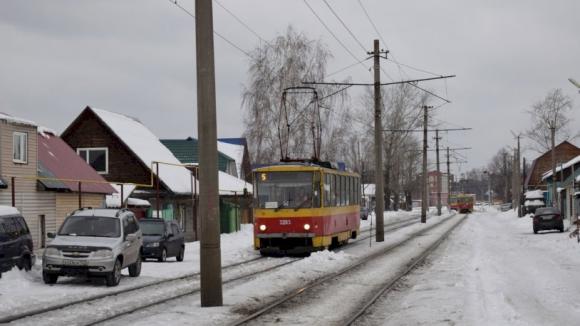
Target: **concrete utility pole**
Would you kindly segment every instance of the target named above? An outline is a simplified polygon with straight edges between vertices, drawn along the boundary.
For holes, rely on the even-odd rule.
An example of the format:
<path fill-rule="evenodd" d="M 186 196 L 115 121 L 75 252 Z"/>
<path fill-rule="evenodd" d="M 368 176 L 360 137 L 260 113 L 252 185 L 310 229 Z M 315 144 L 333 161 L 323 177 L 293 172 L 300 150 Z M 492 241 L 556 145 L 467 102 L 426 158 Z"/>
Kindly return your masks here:
<path fill-rule="evenodd" d="M 424 105 L 422 107 L 424 111 L 423 126 L 423 145 L 422 178 L 422 192 L 421 190 L 422 195 L 421 214 L 421 223 L 426 223 L 427 207 L 428 209 L 427 202 L 427 147 L 428 149 L 427 140 L 428 113 L 428 109 L 433 107 Z"/>
<path fill-rule="evenodd" d="M 504 203 L 507 203 L 509 189 L 508 184 L 507 162 L 507 152 L 506 150 L 503 154 L 503 173 L 505 185 L 504 188 Z"/>
<path fill-rule="evenodd" d="M 434 132 L 436 132 L 436 138 L 435 136 L 436 144 L 436 157 L 437 179 L 437 215 L 441 217 L 441 201 L 442 181 L 440 168 L 439 149 L 439 142 L 440 138 L 439 135 L 439 131 L 438 129 Z"/>
<path fill-rule="evenodd" d="M 201 307 L 223 306 L 222 287 L 220 238 L 220 226 L 218 198 L 218 176 L 216 120 L 215 76 L 214 53 L 213 25 L 212 0 L 195 0 L 196 24 L 196 53 L 197 87 L 198 129 L 200 159 L 199 164 L 200 203 L 199 210 L 201 218 L 200 254 Z"/>
<path fill-rule="evenodd" d="M 518 208 L 517 213 L 518 211 L 518 217 L 522 217 L 521 198 L 522 195 L 520 189 L 521 191 L 521 187 L 522 179 L 521 181 L 520 158 L 521 153 L 520 150 L 520 141 L 521 135 L 517 135 L 517 153 L 516 184 L 516 196 Z"/>
<path fill-rule="evenodd" d="M 383 142 L 382 131 L 382 118 L 381 95 L 380 72 L 380 56 L 381 52 L 379 48 L 379 39 L 374 39 L 374 49 L 373 53 L 374 59 L 374 82 L 375 130 L 374 134 L 375 148 L 375 192 L 376 204 L 375 208 L 376 226 L 376 242 L 384 242 L 384 200 L 383 177 L 382 142 Z"/>
<path fill-rule="evenodd" d="M 551 126 L 550 128 L 551 134 L 551 154 L 552 176 L 552 196 L 553 194 L 552 202 L 552 206 L 554 207 L 558 207 L 558 197 L 557 193 L 556 176 L 557 178 L 556 171 L 555 146 L 555 126 Z"/>
<path fill-rule="evenodd" d="M 450 211 L 450 200 L 451 192 L 450 173 L 450 149 L 451 148 L 447 147 L 447 190 L 448 195 L 447 196 L 447 203 L 448 211 Z"/>

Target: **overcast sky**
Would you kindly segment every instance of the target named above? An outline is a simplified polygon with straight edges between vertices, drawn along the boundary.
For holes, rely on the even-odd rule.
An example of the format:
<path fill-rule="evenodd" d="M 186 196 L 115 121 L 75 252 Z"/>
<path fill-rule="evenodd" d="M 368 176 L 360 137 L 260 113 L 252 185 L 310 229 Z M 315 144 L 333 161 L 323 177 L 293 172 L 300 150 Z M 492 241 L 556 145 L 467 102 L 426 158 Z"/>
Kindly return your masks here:
<path fill-rule="evenodd" d="M 0 111 L 35 121 L 60 132 L 88 105 L 137 117 L 161 138 L 182 138 L 197 133 L 194 20 L 167 0 L 101 0 L 37 1 L 3 0 L 0 6 Z M 514 143 L 509 130 L 519 131 L 529 127 L 529 118 L 524 112 L 551 89 L 560 88 L 574 99 L 574 121 L 580 121 L 580 93 L 566 80 L 571 76 L 580 80 L 580 40 L 578 19 L 580 4 L 579 0 L 535 1 L 528 0 L 444 1 L 403 1 L 361 0 L 379 30 L 377 35 L 357 0 L 327 0 L 333 9 L 344 21 L 367 50 L 371 50 L 373 39 L 381 37 L 394 58 L 403 63 L 439 74 L 456 74 L 457 78 L 420 84 L 453 101 L 437 110 L 436 118 L 449 127 L 474 127 L 473 131 L 444 135 L 443 145 L 473 147 L 464 153 L 470 162 L 460 169 L 483 166 L 504 145 Z M 259 0 L 219 0 L 222 5 L 235 14 L 263 38 L 269 40 L 284 32 L 289 24 L 312 38 L 320 39 L 334 53 L 327 70 L 329 74 L 355 62 L 316 18 L 303 1 Z M 238 137 L 243 133 L 241 94 L 247 79 L 248 57 L 237 49 L 215 37 L 218 132 L 219 137 Z M 260 41 L 214 1 L 214 29 L 244 50 L 249 51 L 259 45 Z M 342 26 L 322 0 L 307 0 L 315 11 L 357 58 L 365 59 L 366 53 Z M 371 82 L 372 74 L 359 65 L 333 76 L 336 80 L 351 77 L 354 82 Z M 393 62 L 382 61 L 391 78 L 424 78 L 430 75 L 405 68 L 402 76 Z M 193 13 L 194 0 L 178 2 Z M 525 154 L 531 159 L 537 154 L 530 151 Z M 433 100 L 432 105 L 440 105 L 441 101 Z M 350 93 L 356 100 L 357 90 Z"/>

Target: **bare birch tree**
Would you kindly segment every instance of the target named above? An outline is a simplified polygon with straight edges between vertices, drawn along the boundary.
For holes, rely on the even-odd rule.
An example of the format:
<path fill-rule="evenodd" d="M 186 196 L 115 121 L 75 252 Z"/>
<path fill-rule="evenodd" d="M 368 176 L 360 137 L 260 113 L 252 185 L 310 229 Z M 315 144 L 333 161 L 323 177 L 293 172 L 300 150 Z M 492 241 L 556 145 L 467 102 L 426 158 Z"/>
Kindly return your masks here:
<path fill-rule="evenodd" d="M 277 37 L 266 46 L 257 48 L 252 53 L 253 59 L 249 68 L 249 81 L 243 92 L 243 99 L 245 131 L 244 136 L 248 138 L 251 153 L 254 161 L 264 163 L 274 161 L 281 157 L 281 151 L 285 148 L 295 158 L 306 158 L 311 156 L 313 140 L 312 133 L 313 124 L 321 125 L 321 158 L 334 160 L 345 152 L 341 147 L 348 138 L 348 125 L 345 121 L 350 118 L 349 107 L 343 104 L 349 99 L 343 91 L 335 96 L 325 97 L 335 91 L 330 87 L 318 87 L 317 92 L 322 101 L 314 102 L 312 92 L 300 91 L 287 93 L 282 102 L 283 91 L 289 87 L 302 86 L 302 81 L 324 81 L 327 62 L 332 56 L 328 49 L 318 40 L 311 40 L 304 34 L 296 31 L 289 25 L 285 34 Z M 314 110 L 320 105 L 320 113 Z"/>
<path fill-rule="evenodd" d="M 551 130 L 555 130 L 556 138 L 555 143 L 571 139 L 578 137 L 572 134 L 569 128 L 570 121 L 569 117 L 569 113 L 572 107 L 572 101 L 570 97 L 563 94 L 561 89 L 554 89 L 547 94 L 543 100 L 536 102 L 528 112 L 532 121 L 532 126 L 524 133 L 533 143 L 533 148 L 537 151 L 541 153 L 548 151 L 552 148 Z"/>

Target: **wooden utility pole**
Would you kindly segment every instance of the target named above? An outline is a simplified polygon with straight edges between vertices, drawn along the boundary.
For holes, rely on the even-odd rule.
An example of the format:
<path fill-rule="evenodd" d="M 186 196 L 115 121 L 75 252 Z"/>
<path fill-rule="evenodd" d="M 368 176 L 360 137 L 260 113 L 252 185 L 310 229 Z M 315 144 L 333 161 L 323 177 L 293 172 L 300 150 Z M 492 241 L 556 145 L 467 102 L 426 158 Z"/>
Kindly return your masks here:
<path fill-rule="evenodd" d="M 376 226 L 376 241 L 380 242 L 384 241 L 384 200 L 383 177 L 382 143 L 383 142 L 382 131 L 382 118 L 381 95 L 380 72 L 380 58 L 379 39 L 374 39 L 374 49 L 373 53 L 374 59 L 374 102 L 375 112 L 374 116 L 375 120 L 375 130 L 374 134 L 375 150 L 375 192 L 376 204 L 375 208 Z"/>
<path fill-rule="evenodd" d="M 439 135 L 439 131 L 440 130 L 436 129 L 436 134 L 435 138 L 436 142 L 436 157 L 437 179 L 437 215 L 441 217 L 441 199 L 442 181 L 440 168 L 439 149 L 439 142 L 440 138 Z"/>
<path fill-rule="evenodd" d="M 427 147 L 428 149 L 427 142 L 427 137 L 428 115 L 428 109 L 433 107 L 424 105 L 422 107 L 424 111 L 423 124 L 423 145 L 422 178 L 421 192 L 422 194 L 421 219 L 421 223 L 426 223 L 427 207 L 428 209 L 427 202 Z"/>
<path fill-rule="evenodd" d="M 516 194 L 518 218 L 522 216 L 521 201 L 521 182 L 520 157 L 520 141 L 521 135 L 517 135 L 517 154 L 516 161 L 517 165 L 516 170 Z"/>
<path fill-rule="evenodd" d="M 197 89 L 198 129 L 200 159 L 199 164 L 200 203 L 199 210 L 202 221 L 200 239 L 200 269 L 201 307 L 223 306 L 222 287 L 220 237 L 220 226 L 218 198 L 218 177 L 216 116 L 215 79 L 213 27 L 212 0 L 195 0 L 196 24 L 196 55 Z"/>

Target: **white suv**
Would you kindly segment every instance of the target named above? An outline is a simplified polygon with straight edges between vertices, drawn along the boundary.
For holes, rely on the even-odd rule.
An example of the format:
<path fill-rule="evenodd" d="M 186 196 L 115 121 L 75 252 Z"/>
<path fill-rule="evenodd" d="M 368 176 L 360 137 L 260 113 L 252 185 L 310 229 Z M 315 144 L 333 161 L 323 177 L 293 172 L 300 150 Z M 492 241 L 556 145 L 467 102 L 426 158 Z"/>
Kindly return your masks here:
<path fill-rule="evenodd" d="M 118 286 L 121 276 L 121 270 L 128 267 L 130 276 L 135 277 L 139 276 L 141 269 L 142 234 L 137 221 L 133 213 L 126 209 L 100 209 L 84 208 L 76 211 L 65 219 L 57 234 L 48 233 L 48 237 L 53 239 L 44 251 L 43 258 L 43 279 L 46 284 L 54 284 L 61 275 L 73 276 L 78 275 L 105 276 L 107 286 Z"/>

